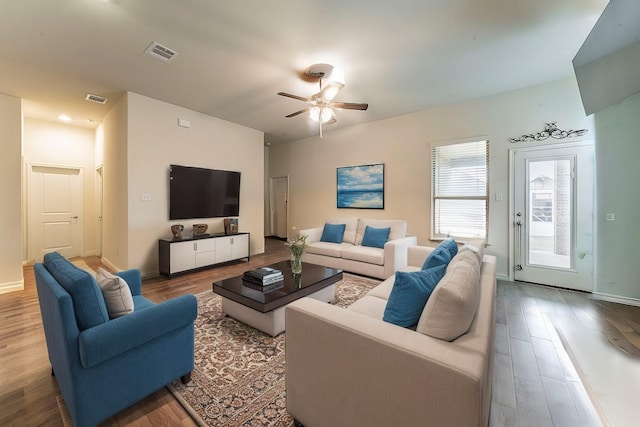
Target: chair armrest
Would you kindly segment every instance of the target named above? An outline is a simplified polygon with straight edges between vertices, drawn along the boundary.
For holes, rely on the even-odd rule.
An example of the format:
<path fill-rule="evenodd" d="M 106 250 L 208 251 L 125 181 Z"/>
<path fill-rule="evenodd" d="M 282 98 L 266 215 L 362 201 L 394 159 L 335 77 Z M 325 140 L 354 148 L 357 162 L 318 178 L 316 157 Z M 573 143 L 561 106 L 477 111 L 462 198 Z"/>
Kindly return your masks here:
<path fill-rule="evenodd" d="M 93 366 L 118 355 L 126 352 L 177 329 L 192 325 L 197 315 L 197 301 L 194 295 L 184 295 L 109 321 L 81 332 L 79 339 L 79 348 L 81 363 L 86 368 Z"/>
<path fill-rule="evenodd" d="M 417 245 L 417 236 L 407 236 L 386 242 L 384 246 L 384 263 L 385 277 L 389 277 L 395 273 L 398 270 L 408 265 L 407 262 L 408 247 Z"/>
<path fill-rule="evenodd" d="M 485 356 L 478 352 L 462 348 L 454 343 L 445 342 L 365 315 L 308 298 L 303 298 L 288 305 L 286 309 L 286 371 L 287 409 L 295 419 L 305 425 L 424 425 L 426 419 L 430 425 L 481 425 L 481 408 L 483 399 L 482 374 Z"/>
<path fill-rule="evenodd" d="M 308 244 L 319 242 L 322 236 L 323 228 L 324 227 L 319 227 L 315 228 L 311 228 L 307 229 L 299 230 L 299 234 L 302 235 L 306 235 L 308 236 L 307 241 Z"/>
<path fill-rule="evenodd" d="M 137 269 L 129 269 L 131 270 L 126 270 L 118 272 L 115 274 L 125 280 L 129 287 L 131 291 L 132 295 L 136 296 L 141 295 L 141 272 Z"/>

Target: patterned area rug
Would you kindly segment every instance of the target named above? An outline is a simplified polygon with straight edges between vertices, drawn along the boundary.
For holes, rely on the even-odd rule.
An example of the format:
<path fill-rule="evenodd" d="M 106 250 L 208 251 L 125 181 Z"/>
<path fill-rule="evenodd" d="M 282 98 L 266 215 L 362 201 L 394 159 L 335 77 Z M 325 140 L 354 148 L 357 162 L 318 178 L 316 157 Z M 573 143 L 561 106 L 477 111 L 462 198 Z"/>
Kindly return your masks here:
<path fill-rule="evenodd" d="M 221 307 L 221 298 L 212 292 L 197 294 L 199 313 L 195 323 L 195 366 L 190 384 L 184 385 L 177 380 L 167 387 L 201 426 L 290 426 L 294 423 L 286 410 L 285 387 L 285 332 L 274 338 L 229 317 L 224 317 Z M 377 285 L 380 281 L 344 273 L 343 278 L 336 286 L 335 305 L 346 307 Z"/>

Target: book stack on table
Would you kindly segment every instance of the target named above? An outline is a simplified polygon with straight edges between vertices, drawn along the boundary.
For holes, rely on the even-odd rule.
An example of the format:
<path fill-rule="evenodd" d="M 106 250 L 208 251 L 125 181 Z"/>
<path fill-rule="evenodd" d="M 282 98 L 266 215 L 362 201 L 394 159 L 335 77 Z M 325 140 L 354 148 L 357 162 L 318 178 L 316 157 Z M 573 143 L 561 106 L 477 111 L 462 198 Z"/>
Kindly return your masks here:
<path fill-rule="evenodd" d="M 244 285 L 265 292 L 271 290 L 277 289 L 284 286 L 283 278 L 284 279 L 282 272 L 279 270 L 268 267 L 261 267 L 257 269 L 246 271 L 243 275 Z"/>

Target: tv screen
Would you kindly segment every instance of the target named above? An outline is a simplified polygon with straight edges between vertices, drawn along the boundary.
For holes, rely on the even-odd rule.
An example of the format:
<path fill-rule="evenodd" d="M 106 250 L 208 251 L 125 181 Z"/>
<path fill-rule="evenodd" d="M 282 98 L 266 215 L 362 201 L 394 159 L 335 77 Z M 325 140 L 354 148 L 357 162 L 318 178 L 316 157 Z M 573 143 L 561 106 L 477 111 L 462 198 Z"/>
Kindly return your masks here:
<path fill-rule="evenodd" d="M 239 216 L 240 172 L 228 171 L 176 165 L 170 165 L 169 194 L 169 216 L 170 220 L 205 218 Z"/>

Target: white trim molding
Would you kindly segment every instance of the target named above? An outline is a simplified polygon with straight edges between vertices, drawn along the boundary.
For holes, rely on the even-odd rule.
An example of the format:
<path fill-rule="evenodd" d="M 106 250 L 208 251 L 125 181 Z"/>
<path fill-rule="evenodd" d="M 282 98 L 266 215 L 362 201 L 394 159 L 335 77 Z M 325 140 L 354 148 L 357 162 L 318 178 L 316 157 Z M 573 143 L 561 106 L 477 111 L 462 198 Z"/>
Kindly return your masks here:
<path fill-rule="evenodd" d="M 591 297 L 594 299 L 612 302 L 617 303 L 634 306 L 640 307 L 640 299 L 631 298 L 627 297 L 608 294 L 605 293 L 593 292 Z"/>
<path fill-rule="evenodd" d="M 0 284 L 0 294 L 3 294 L 11 292 L 20 291 L 24 290 L 24 281 L 20 280 L 22 281 L 12 282 L 11 282 Z"/>

